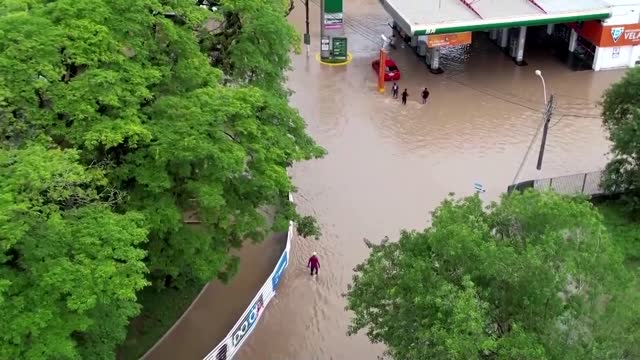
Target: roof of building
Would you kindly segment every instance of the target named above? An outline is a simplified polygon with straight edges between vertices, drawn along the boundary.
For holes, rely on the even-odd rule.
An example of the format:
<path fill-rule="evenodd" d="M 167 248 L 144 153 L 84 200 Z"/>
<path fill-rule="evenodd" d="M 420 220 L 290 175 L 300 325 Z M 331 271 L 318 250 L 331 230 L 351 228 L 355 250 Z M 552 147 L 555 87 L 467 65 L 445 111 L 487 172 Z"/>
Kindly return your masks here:
<path fill-rule="evenodd" d="M 507 27 L 526 26 L 600 19 L 610 17 L 610 5 L 604 0 L 581 0 L 577 1 L 557 0 L 380 0 L 387 11 L 402 28 L 407 33 L 416 35 L 446 33 L 465 31 L 473 31 Z"/>
<path fill-rule="evenodd" d="M 498 18 L 507 18 L 517 16 L 545 14 L 542 10 L 536 6 L 537 2 L 522 0 L 513 0 L 509 1 L 499 0 L 479 0 L 471 1 L 467 0 L 470 6 L 476 9 L 483 19 Z"/>
<path fill-rule="evenodd" d="M 640 5 L 640 0 L 604 0 L 606 3 L 612 6 L 627 6 Z"/>
<path fill-rule="evenodd" d="M 609 4 L 604 0 L 580 0 L 576 1 L 556 0 L 536 0 L 539 5 L 548 12 L 553 13 L 560 13 L 575 12 L 593 10 L 600 10 L 609 8 Z"/>

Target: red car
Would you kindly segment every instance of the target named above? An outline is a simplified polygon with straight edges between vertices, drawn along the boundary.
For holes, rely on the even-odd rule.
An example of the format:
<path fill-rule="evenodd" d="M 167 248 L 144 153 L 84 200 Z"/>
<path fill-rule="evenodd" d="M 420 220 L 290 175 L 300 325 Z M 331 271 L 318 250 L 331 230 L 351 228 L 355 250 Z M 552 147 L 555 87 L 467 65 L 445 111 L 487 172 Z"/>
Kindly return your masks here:
<path fill-rule="evenodd" d="M 390 59 L 386 59 L 385 64 L 386 65 L 384 79 L 386 81 L 396 81 L 400 80 L 401 75 L 399 70 L 394 61 Z M 372 63 L 372 67 L 378 75 L 380 64 L 380 60 L 374 60 Z"/>

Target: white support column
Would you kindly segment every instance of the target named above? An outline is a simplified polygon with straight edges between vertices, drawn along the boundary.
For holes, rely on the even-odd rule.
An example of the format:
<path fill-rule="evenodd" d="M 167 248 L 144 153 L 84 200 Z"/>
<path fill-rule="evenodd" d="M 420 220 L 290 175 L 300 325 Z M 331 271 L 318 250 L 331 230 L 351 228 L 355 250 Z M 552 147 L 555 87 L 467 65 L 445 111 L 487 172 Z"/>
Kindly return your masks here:
<path fill-rule="evenodd" d="M 497 34 L 498 30 L 496 29 L 492 29 L 491 31 L 490 29 L 489 38 L 492 40 L 496 40 L 497 38 Z"/>
<path fill-rule="evenodd" d="M 636 61 L 640 60 L 640 45 L 634 45 L 632 48 L 628 66 L 629 68 L 633 68 L 636 67 Z"/>
<path fill-rule="evenodd" d="M 411 37 L 410 46 L 415 47 L 417 47 L 418 43 L 418 36 L 414 36 L 416 35 L 412 36 Z"/>
<path fill-rule="evenodd" d="M 596 47 L 596 50 L 594 56 L 592 68 L 594 71 L 598 71 L 601 70 L 601 62 L 600 62 L 602 55 L 602 48 L 600 47 Z"/>
<path fill-rule="evenodd" d="M 509 28 L 503 28 L 505 29 L 501 29 L 500 36 L 500 47 L 504 49 L 508 46 Z"/>
<path fill-rule="evenodd" d="M 522 63 L 524 56 L 524 50 L 526 37 L 526 33 L 527 27 L 523 26 L 519 28 L 519 34 L 517 48 L 516 63 Z"/>
<path fill-rule="evenodd" d="M 439 69 L 439 54 L 440 56 L 439 48 L 431 48 L 430 65 L 430 67 L 431 71 L 435 71 Z"/>
<path fill-rule="evenodd" d="M 568 48 L 569 52 L 574 52 L 576 48 L 578 36 L 578 33 L 573 29 L 571 29 L 570 37 L 569 42 L 569 46 Z"/>
<path fill-rule="evenodd" d="M 554 31 L 554 24 L 548 24 L 547 27 L 546 31 L 548 35 L 552 35 Z"/>

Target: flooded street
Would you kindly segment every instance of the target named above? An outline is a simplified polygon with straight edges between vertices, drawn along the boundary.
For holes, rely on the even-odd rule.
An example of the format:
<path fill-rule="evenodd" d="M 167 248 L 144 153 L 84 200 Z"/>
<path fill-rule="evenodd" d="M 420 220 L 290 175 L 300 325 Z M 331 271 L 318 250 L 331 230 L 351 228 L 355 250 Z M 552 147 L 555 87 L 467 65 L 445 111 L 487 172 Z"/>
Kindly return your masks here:
<path fill-rule="evenodd" d="M 460 195 L 471 195 L 475 181 L 482 183 L 487 191 L 481 196 L 487 200 L 496 199 L 512 181 L 542 117 L 543 103 L 542 85 L 534 70 L 542 69 L 550 93 L 555 94 L 558 105 L 552 119 L 542 171 L 536 171 L 537 143 L 518 181 L 599 170 L 606 164 L 608 145 L 601 124 L 597 103 L 603 90 L 623 75 L 623 71 L 573 72 L 549 54 L 526 50 L 525 59 L 530 66 L 518 67 L 481 33 L 476 35 L 470 48 L 445 51 L 441 59 L 444 75 L 432 75 L 408 46 L 389 52 L 402 72 L 400 90 L 407 88 L 410 95 L 407 107 L 390 97 L 390 83 L 384 96 L 376 91 L 376 77 L 369 64 L 377 55 L 381 32 L 390 36 L 389 18 L 375 0 L 353 0 L 345 3 L 345 28 L 354 62 L 346 66 L 334 67 L 320 65 L 313 57 L 318 51 L 319 6 L 311 5 L 312 53 L 294 56 L 288 87 L 295 91 L 292 100 L 308 123 L 309 132 L 329 153 L 324 159 L 297 165 L 291 172 L 299 189 L 295 201 L 303 213 L 316 216 L 322 227 L 323 237 L 320 241 L 295 239 L 289 267 L 276 297 L 237 357 L 241 360 L 377 359 L 384 347 L 370 344 L 364 335 L 346 337 L 350 314 L 344 311 L 345 302 L 341 295 L 351 280 L 352 268 L 368 256 L 362 238 L 377 241 L 386 235 L 395 240 L 401 229 L 425 228 L 430 212 L 450 191 Z M 322 262 L 318 279 L 308 277 L 305 260 L 316 250 Z M 301 32 L 304 28 L 304 6 L 297 1 L 291 20 Z M 431 95 L 426 106 L 419 103 L 420 89 L 429 86 Z"/>

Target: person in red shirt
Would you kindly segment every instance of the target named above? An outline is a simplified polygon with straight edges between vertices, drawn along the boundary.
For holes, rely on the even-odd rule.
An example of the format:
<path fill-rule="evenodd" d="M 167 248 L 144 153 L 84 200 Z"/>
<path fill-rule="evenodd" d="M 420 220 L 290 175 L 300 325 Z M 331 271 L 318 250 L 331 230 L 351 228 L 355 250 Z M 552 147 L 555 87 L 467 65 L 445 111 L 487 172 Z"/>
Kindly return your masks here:
<path fill-rule="evenodd" d="M 319 260 L 315 251 L 312 255 L 309 259 L 308 264 L 308 266 L 306 266 L 312 270 L 310 271 L 311 275 L 314 275 L 314 270 L 316 275 L 318 274 L 318 270 L 320 266 Z"/>

